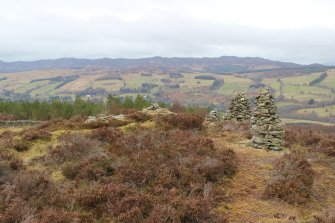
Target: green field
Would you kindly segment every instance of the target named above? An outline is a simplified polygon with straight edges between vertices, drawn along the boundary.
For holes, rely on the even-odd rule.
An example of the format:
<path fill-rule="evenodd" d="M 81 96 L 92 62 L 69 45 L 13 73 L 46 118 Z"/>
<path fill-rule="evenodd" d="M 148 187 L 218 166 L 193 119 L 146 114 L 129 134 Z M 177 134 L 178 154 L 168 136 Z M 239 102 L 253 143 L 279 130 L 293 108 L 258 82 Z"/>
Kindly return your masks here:
<path fill-rule="evenodd" d="M 324 122 L 314 121 L 309 120 L 297 119 L 290 119 L 282 118 L 282 121 L 287 124 L 314 124 L 328 126 L 334 126 L 335 124 L 331 123 Z"/>
<path fill-rule="evenodd" d="M 231 95 L 235 92 L 239 92 L 237 91 L 243 92 L 247 92 L 252 82 L 250 79 L 246 78 L 234 77 L 236 76 L 225 75 L 224 78 L 225 84 L 216 92 L 223 95 Z"/>
<path fill-rule="evenodd" d="M 327 77 L 318 84 L 320 86 L 324 86 L 330 88 L 335 88 L 335 70 L 330 70 L 326 73 L 328 74 Z"/>
<path fill-rule="evenodd" d="M 289 106 L 293 106 L 297 104 L 295 103 L 289 102 L 285 102 L 279 101 L 281 102 L 277 102 L 276 104 L 278 108 L 286 107 Z"/>
<path fill-rule="evenodd" d="M 335 117 L 335 105 L 331 106 L 328 106 L 315 108 L 311 108 L 301 109 L 296 111 L 297 114 L 307 115 L 311 115 L 314 114 L 320 117 Z"/>
<path fill-rule="evenodd" d="M 29 81 L 40 78 L 50 78 L 62 75 L 67 75 L 71 74 L 69 70 L 57 70 L 53 71 L 45 71 L 27 72 L 8 74 L 1 74 L 0 77 L 7 77 L 7 80 L 0 81 L 0 88 L 9 90 L 13 90 L 18 93 L 31 92 L 32 96 L 37 94 L 46 96 L 68 92 L 75 93 L 89 87 L 96 88 L 102 88 L 108 91 L 116 92 L 123 88 L 139 89 L 145 83 L 158 85 L 152 89 L 150 95 L 164 89 L 170 91 L 169 84 L 179 84 L 180 88 L 172 90 L 179 91 L 186 94 L 210 94 L 217 98 L 219 95 L 230 96 L 235 92 L 239 91 L 248 93 L 257 92 L 257 89 L 250 89 L 250 85 L 255 83 L 247 76 L 242 77 L 234 75 L 220 75 L 211 73 L 189 72 L 180 73 L 184 76 L 180 78 L 170 78 L 169 73 L 157 73 L 153 72 L 151 76 L 141 76 L 141 72 L 134 72 L 122 74 L 122 80 L 116 80 L 112 79 L 106 80 L 99 80 L 98 78 L 103 76 L 104 72 L 92 71 L 92 73 L 79 76 L 79 79 L 66 84 L 58 89 L 54 89 L 60 82 L 54 83 L 47 80 L 34 82 Z M 327 78 L 315 86 L 309 86 L 309 82 L 318 77 L 321 73 L 316 73 L 306 74 L 289 77 L 264 77 L 261 82 L 274 90 L 274 95 L 277 97 L 282 93 L 286 99 L 292 99 L 303 102 L 312 99 L 316 101 L 330 101 L 335 99 L 335 92 L 331 90 L 335 85 L 335 70 L 329 70 Z M 210 90 L 210 86 L 213 84 L 213 80 L 195 79 L 199 75 L 210 75 L 219 80 L 224 80 L 223 86 L 216 90 Z M 170 80 L 170 83 L 164 83 L 161 79 Z M 282 83 L 282 91 L 280 93 L 281 85 L 280 80 Z M 13 80 L 21 76 L 18 80 L 14 81 Z"/>
<path fill-rule="evenodd" d="M 54 95 L 63 96 L 73 96 L 88 88 L 99 89 L 104 89 L 115 94 L 135 96 L 139 93 L 123 94 L 120 93 L 120 89 L 127 88 L 135 92 L 141 92 L 142 84 L 152 84 L 154 87 L 147 93 L 141 93 L 154 98 L 156 95 L 160 95 L 160 100 L 164 100 L 169 99 L 187 103 L 198 104 L 219 104 L 224 103 L 229 105 L 231 96 L 238 91 L 246 93 L 249 98 L 253 97 L 258 94 L 259 89 L 249 87 L 252 85 L 263 84 L 267 87 L 272 89 L 275 97 L 281 96 L 277 104 L 278 108 L 283 108 L 295 105 L 302 107 L 306 107 L 311 99 L 315 101 L 317 108 L 309 108 L 292 111 L 292 107 L 288 108 L 289 112 L 295 115 L 301 115 L 302 120 L 304 116 L 312 115 L 318 119 L 333 117 L 335 113 L 334 105 L 326 108 L 322 107 L 322 103 L 335 104 L 335 70 L 328 70 L 326 78 L 314 86 L 309 86 L 310 82 L 319 77 L 322 72 L 314 73 L 307 73 L 299 74 L 292 70 L 292 75 L 288 74 L 280 75 L 276 72 L 269 74 L 260 72 L 247 74 L 229 74 L 221 75 L 213 73 L 201 72 L 181 72 L 182 77 L 176 78 L 171 78 L 169 71 L 165 72 L 161 71 L 150 71 L 150 76 L 145 76 L 141 75 L 144 71 L 138 70 L 120 73 L 121 79 L 108 79 L 109 74 L 113 77 L 113 72 L 102 68 L 101 70 L 92 69 L 74 70 L 49 70 L 33 71 L 17 73 L 4 73 L 0 74 L 0 78 L 6 77 L 8 79 L 0 81 L 0 88 L 17 93 L 28 93 L 33 97 L 44 99 Z M 46 79 L 60 76 L 65 77 L 69 75 L 78 75 L 78 78 L 56 89 L 56 86 L 63 83 L 63 80 L 57 81 L 45 80 L 34 82 L 30 80 L 42 79 Z M 218 80 L 224 81 L 223 85 L 217 89 L 211 89 L 214 80 L 195 79 L 200 75 L 208 75 L 212 76 Z M 106 80 L 99 80 L 99 78 L 108 76 Z M 101 94 L 96 97 L 101 99 Z"/>

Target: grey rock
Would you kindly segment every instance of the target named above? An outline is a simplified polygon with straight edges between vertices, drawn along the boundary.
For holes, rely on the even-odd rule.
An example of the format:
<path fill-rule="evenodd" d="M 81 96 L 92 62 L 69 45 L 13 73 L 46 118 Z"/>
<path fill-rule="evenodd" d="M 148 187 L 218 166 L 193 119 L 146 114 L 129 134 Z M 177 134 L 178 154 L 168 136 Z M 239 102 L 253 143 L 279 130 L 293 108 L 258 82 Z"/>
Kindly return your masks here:
<path fill-rule="evenodd" d="M 93 116 L 88 116 L 87 121 L 86 119 L 85 123 L 89 123 L 96 122 L 98 120 L 97 117 Z"/>
<path fill-rule="evenodd" d="M 156 110 L 160 109 L 160 108 L 159 104 L 155 103 L 153 104 L 152 104 L 148 107 L 145 109 L 150 110 Z"/>
<path fill-rule="evenodd" d="M 218 121 L 222 119 L 222 114 L 220 112 L 216 111 L 214 111 L 214 110 L 210 112 L 209 115 L 206 116 L 206 120 L 210 122 L 214 122 Z"/>
<path fill-rule="evenodd" d="M 227 115 L 225 116 L 225 120 L 248 121 L 249 121 L 251 117 L 251 113 L 248 99 L 246 97 L 243 93 L 239 92 L 238 92 L 236 93 L 235 93 L 231 102 Z"/>
<path fill-rule="evenodd" d="M 279 118 L 277 114 L 277 108 L 274 101 L 273 96 L 270 94 L 268 89 L 263 89 L 260 93 L 256 98 L 256 105 L 252 113 L 251 121 L 252 127 L 251 125 L 253 135 L 252 142 L 253 147 L 258 148 L 264 148 L 277 151 L 282 150 L 284 143 L 283 137 L 285 132 L 285 127 Z"/>

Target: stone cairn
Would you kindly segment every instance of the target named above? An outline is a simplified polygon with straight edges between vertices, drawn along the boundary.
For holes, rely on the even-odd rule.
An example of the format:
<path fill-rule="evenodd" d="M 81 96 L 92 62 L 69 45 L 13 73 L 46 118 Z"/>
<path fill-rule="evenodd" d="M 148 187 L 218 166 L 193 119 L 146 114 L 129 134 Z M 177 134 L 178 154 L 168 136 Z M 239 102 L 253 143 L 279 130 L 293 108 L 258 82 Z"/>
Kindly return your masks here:
<path fill-rule="evenodd" d="M 244 94 L 240 92 L 236 92 L 238 93 L 234 93 L 233 100 L 232 98 L 231 104 L 228 111 L 227 115 L 225 117 L 226 120 L 232 120 L 241 121 L 250 120 L 251 114 L 250 116 L 251 113 L 248 100 Z"/>
<path fill-rule="evenodd" d="M 145 109 L 150 110 L 156 110 L 160 109 L 160 108 L 159 104 L 155 103 L 152 104 L 148 107 Z"/>
<path fill-rule="evenodd" d="M 284 125 L 279 118 L 277 114 L 277 108 L 275 104 L 273 96 L 270 94 L 268 89 L 260 90 L 260 95 L 256 97 L 256 106 L 253 110 L 251 120 L 251 127 L 253 135 L 252 142 L 252 146 L 256 148 L 264 148 L 272 150 L 282 150 L 284 143 L 283 137 L 284 135 Z"/>
<path fill-rule="evenodd" d="M 209 113 L 210 114 L 206 116 L 206 120 L 210 122 L 215 122 L 220 121 L 222 116 L 221 113 L 215 110 L 213 110 Z"/>

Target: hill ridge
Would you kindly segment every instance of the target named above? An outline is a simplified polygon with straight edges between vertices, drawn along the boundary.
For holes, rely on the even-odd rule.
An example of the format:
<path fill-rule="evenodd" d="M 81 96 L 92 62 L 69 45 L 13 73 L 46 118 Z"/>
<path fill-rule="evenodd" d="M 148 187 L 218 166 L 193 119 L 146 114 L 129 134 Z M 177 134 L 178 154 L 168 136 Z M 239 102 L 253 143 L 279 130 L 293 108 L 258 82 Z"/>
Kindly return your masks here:
<path fill-rule="evenodd" d="M 119 58 L 103 58 L 91 59 L 81 58 L 65 57 L 54 59 L 45 59 L 30 61 L 18 61 L 8 62 L 0 61 L 0 72 L 17 72 L 48 69 L 81 68 L 90 66 L 93 67 L 109 67 L 118 70 L 122 70 L 138 68 L 157 68 L 162 69 L 166 68 L 171 69 L 177 69 L 213 71 L 225 73 L 252 71 L 266 69 L 300 68 L 312 66 L 321 67 L 325 65 L 314 64 L 310 65 L 302 65 L 297 63 L 276 61 L 258 57 L 242 57 L 232 56 L 210 57 L 168 57 L 154 56 L 156 57 L 139 58 L 135 59 Z"/>

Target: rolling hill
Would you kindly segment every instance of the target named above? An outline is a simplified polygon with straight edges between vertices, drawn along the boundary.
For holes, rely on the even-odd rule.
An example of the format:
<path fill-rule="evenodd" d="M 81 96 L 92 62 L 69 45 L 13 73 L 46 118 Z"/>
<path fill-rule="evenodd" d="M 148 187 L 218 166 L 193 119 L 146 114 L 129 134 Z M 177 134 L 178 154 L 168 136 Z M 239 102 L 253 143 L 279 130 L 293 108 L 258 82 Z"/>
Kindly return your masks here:
<path fill-rule="evenodd" d="M 0 62 L 0 97 L 13 100 L 32 100 L 36 99 L 45 100 L 59 98 L 64 100 L 73 99 L 75 95 L 85 96 L 89 95 L 93 99 L 105 98 L 109 93 L 121 96 L 135 96 L 140 93 L 154 101 L 163 101 L 168 102 L 178 101 L 184 104 L 216 107 L 225 110 L 229 105 L 232 94 L 237 91 L 244 92 L 251 99 L 258 93 L 259 89 L 265 87 L 270 88 L 278 101 L 278 105 L 283 116 L 288 119 L 293 119 L 329 122 L 335 123 L 335 68 L 318 64 L 304 65 L 269 60 L 256 57 L 243 57 L 224 56 L 216 58 L 173 58 L 157 57 L 138 59 L 85 59 L 65 58 L 50 60 L 42 60 L 26 62 Z"/>
<path fill-rule="evenodd" d="M 22 61 L 14 62 L 4 62 L 0 61 L 0 72 L 18 72 L 35 70 L 56 69 L 75 69 L 87 67 L 106 67 L 119 70 L 122 70 L 138 68 L 155 69 L 159 68 L 164 69 L 185 69 L 189 71 L 203 71 L 216 70 L 223 73 L 240 72 L 259 70 L 270 69 L 297 68 L 307 67 L 305 66 L 293 63 L 274 61 L 256 57 L 245 57 L 223 56 L 216 58 L 180 58 L 176 57 L 172 58 L 160 57 L 145 58 L 139 59 L 112 59 L 108 58 L 96 59 L 85 59 L 65 58 L 45 60 L 41 60 L 26 62 Z M 323 65 L 314 64 L 309 66 L 318 67 Z"/>

